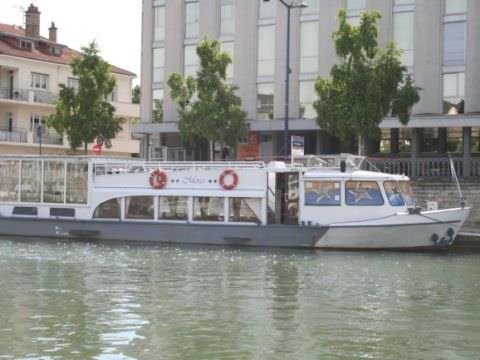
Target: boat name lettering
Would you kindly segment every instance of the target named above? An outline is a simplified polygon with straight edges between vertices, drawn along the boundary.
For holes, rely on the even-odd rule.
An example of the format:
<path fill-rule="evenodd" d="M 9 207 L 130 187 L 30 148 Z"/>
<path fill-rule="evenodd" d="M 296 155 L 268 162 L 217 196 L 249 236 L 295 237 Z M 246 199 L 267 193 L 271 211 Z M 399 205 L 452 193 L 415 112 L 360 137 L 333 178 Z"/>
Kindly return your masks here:
<path fill-rule="evenodd" d="M 182 179 L 182 183 L 185 184 L 202 184 L 206 183 L 206 179 L 204 178 L 192 175 L 188 175 L 190 176 L 184 176 Z"/>

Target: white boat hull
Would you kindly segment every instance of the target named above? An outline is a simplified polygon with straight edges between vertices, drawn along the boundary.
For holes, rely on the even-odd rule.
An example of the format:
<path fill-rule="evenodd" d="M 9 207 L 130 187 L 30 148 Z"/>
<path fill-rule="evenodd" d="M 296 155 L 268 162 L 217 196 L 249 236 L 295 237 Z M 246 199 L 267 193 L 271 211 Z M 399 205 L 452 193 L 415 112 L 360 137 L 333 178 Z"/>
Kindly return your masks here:
<path fill-rule="evenodd" d="M 328 231 L 314 244 L 318 248 L 339 248 L 362 249 L 378 249 L 383 248 L 390 249 L 440 247 L 452 245 L 463 223 L 468 216 L 471 208 L 454 208 L 445 210 L 427 211 L 417 214 L 400 213 L 380 219 L 365 221 L 331 224 Z"/>

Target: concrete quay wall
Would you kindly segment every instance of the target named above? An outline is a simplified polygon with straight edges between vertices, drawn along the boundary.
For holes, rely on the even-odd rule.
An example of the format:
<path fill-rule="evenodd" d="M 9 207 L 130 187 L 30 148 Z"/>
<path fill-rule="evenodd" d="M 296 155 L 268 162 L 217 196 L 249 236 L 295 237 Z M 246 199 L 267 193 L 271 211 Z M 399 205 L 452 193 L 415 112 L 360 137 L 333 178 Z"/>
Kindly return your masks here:
<path fill-rule="evenodd" d="M 443 179 L 419 178 L 412 181 L 412 189 L 416 197 L 418 207 L 426 208 L 426 201 L 437 201 L 439 205 L 439 209 L 459 206 L 460 201 L 456 185 L 454 179 Z M 477 178 L 463 179 L 460 182 L 463 195 L 468 205 L 473 207 L 469 217 L 464 225 L 464 231 L 468 231 L 480 233 L 480 180 Z"/>

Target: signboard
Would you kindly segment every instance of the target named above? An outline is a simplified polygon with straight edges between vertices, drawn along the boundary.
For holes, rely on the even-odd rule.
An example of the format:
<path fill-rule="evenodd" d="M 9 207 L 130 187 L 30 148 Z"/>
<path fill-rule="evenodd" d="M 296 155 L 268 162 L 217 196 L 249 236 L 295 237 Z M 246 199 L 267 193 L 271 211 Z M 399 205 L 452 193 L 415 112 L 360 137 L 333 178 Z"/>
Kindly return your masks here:
<path fill-rule="evenodd" d="M 247 137 L 246 137 L 239 142 L 237 146 L 237 156 L 238 160 L 257 160 L 259 157 L 260 151 L 260 134 L 257 132 L 250 132 Z"/>
<path fill-rule="evenodd" d="M 296 136 L 294 135 L 292 136 L 291 137 L 291 155 L 294 156 L 303 156 L 304 154 L 304 137 L 300 136 Z"/>

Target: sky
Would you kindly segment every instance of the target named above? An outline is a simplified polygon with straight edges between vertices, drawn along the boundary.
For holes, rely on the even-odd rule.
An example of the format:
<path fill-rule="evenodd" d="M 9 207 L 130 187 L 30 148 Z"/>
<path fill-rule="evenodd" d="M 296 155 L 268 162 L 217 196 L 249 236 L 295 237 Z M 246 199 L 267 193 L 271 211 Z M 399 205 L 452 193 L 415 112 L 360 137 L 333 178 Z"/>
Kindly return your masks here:
<path fill-rule="evenodd" d="M 52 20 L 58 29 L 57 41 L 77 50 L 95 40 L 100 48 L 102 57 L 109 63 L 137 74 L 134 84 L 140 84 L 141 25 L 142 0 L 83 0 L 79 1 L 65 0 L 0 0 L 0 23 L 24 26 L 24 10 L 32 3 L 39 8 L 41 13 L 40 28 L 41 35 L 48 38 L 48 29 Z"/>

